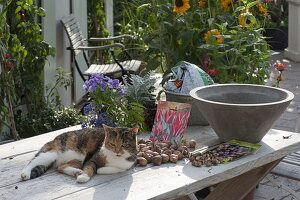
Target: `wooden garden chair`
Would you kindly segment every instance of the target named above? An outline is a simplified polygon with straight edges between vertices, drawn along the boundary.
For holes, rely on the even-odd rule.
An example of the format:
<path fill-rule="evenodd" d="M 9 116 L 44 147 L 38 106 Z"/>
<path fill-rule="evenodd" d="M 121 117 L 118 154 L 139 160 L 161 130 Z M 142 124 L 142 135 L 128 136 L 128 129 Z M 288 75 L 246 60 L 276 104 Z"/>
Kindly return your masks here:
<path fill-rule="evenodd" d="M 126 74 L 139 74 L 141 71 L 141 61 L 137 60 L 133 60 L 126 51 L 124 44 L 120 43 L 114 43 L 114 41 L 119 41 L 123 39 L 132 39 L 133 37 L 129 35 L 121 35 L 113 37 L 103 38 L 90 38 L 89 41 L 98 42 L 112 42 L 112 44 L 105 45 L 101 46 L 88 46 L 86 38 L 84 37 L 80 28 L 79 24 L 76 19 L 72 14 L 68 16 L 64 17 L 61 21 L 69 39 L 71 45 L 67 49 L 71 51 L 72 57 L 72 61 L 74 61 L 75 66 L 79 74 L 84 81 L 87 80 L 85 76 L 89 76 L 96 73 L 102 73 L 112 78 L 120 78 Z M 115 63 L 105 64 L 90 64 L 86 51 L 109 51 Z M 88 67 L 86 71 L 82 72 L 76 59 L 77 55 L 81 53 L 82 51 L 85 60 Z M 118 48 L 122 50 L 128 59 L 124 61 L 119 61 L 116 57 L 114 53 L 114 49 Z"/>

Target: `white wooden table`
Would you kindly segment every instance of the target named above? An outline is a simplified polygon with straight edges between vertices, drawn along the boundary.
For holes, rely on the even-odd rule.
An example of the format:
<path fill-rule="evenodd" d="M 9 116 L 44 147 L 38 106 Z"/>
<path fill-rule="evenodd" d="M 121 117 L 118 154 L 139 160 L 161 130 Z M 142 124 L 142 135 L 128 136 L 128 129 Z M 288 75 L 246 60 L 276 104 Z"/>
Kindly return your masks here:
<path fill-rule="evenodd" d="M 276 130 L 270 130 L 268 134 L 264 137 L 261 143 L 262 147 L 256 154 L 247 156 L 243 158 L 230 163 L 217 166 L 200 168 L 194 167 L 189 163 L 181 161 L 176 164 L 165 164 L 158 166 L 136 167 L 126 172 L 113 175 L 97 175 L 91 179 L 88 183 L 82 184 L 77 184 L 75 178 L 50 170 L 44 175 L 38 178 L 24 182 L 20 181 L 20 173 L 22 169 L 34 155 L 42 145 L 56 136 L 63 132 L 80 128 L 81 127 L 77 126 L 7 144 L 0 145 L 0 200 L 29 199 L 68 199 L 81 200 L 98 199 L 111 200 L 134 199 L 140 200 L 145 199 L 169 199 L 176 198 L 190 194 L 205 187 L 218 184 L 216 188 L 206 199 L 243 199 L 268 172 L 285 156 L 289 154 L 300 150 L 300 134 Z M 198 142 L 196 147 L 210 146 L 219 143 L 217 137 L 210 127 L 188 127 L 186 134 L 188 138 L 195 138 Z M 283 136 L 292 136 L 288 139 L 283 139 Z"/>

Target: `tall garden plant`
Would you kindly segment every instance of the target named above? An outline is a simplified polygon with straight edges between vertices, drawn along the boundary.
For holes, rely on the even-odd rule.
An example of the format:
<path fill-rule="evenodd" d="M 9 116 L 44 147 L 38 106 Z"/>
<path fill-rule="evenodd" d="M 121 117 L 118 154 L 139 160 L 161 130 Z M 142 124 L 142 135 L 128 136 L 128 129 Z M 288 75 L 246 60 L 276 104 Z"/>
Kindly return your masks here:
<path fill-rule="evenodd" d="M 145 44 L 145 58 L 148 63 L 148 69 L 152 70 L 160 67 L 164 73 L 169 73 L 171 68 L 179 61 L 184 60 L 195 64 L 207 71 L 219 83 L 231 82 L 248 83 L 255 83 L 262 84 L 268 73 L 269 49 L 262 35 L 263 27 L 267 18 L 268 1 L 261 1 L 243 0 L 239 1 L 231 0 L 175 0 L 171 1 L 165 0 L 160 1 L 154 0 L 145 2 L 141 1 L 133 1 L 136 9 L 130 12 L 133 7 L 128 6 L 124 12 L 129 12 L 134 14 L 132 18 L 127 21 L 136 26 L 131 30 L 138 30 L 140 36 Z"/>
<path fill-rule="evenodd" d="M 44 41 L 41 31 L 41 26 L 36 20 L 46 15 L 43 8 L 36 6 L 33 0 L 19 0 L 17 1 L 11 1 L 11 2 L 8 8 L 7 17 L 10 28 L 10 34 L 16 35 L 22 46 L 19 48 L 11 48 L 9 52 L 15 53 L 21 50 L 24 52 L 24 58 L 18 62 L 18 74 L 14 77 L 16 81 L 16 92 L 19 98 L 17 104 L 20 105 L 25 104 L 29 115 L 40 112 L 45 107 L 44 94 L 44 89 L 43 72 L 46 60 L 49 55 L 54 55 L 54 48 Z"/>

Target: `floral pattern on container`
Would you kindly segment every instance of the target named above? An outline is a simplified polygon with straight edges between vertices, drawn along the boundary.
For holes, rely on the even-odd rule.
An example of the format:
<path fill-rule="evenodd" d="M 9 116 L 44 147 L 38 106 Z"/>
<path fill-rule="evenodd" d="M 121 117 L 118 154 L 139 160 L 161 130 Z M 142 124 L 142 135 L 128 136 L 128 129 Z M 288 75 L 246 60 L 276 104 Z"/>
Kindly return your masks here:
<path fill-rule="evenodd" d="M 159 101 L 158 104 L 153 126 L 150 137 L 150 140 L 155 141 L 169 141 L 173 144 L 180 144 L 185 132 L 189 117 L 190 116 L 191 106 L 190 104 L 174 102 L 164 101 Z"/>

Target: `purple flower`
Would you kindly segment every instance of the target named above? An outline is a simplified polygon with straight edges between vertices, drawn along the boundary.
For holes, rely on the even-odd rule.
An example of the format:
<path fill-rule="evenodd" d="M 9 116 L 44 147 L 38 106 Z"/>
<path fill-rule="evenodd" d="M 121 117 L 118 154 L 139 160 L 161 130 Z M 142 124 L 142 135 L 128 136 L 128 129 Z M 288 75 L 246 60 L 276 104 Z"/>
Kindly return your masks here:
<path fill-rule="evenodd" d="M 92 107 L 90 103 L 86 105 L 85 105 L 83 109 L 83 114 L 86 115 L 92 111 Z"/>
<path fill-rule="evenodd" d="M 86 122 L 83 122 L 81 126 L 83 129 L 88 128 L 88 126 Z"/>
<path fill-rule="evenodd" d="M 101 89 L 101 91 L 104 91 L 106 88 L 108 84 L 106 82 L 102 82 L 100 83 Z"/>
<path fill-rule="evenodd" d="M 119 81 L 118 79 L 110 79 L 109 81 L 108 79 L 108 84 L 109 88 L 111 88 L 118 89 L 119 87 L 120 82 Z"/>
<path fill-rule="evenodd" d="M 101 112 L 103 113 L 99 113 L 97 116 L 97 117 L 95 125 L 97 127 L 102 127 L 102 123 L 103 124 L 110 126 L 115 127 L 115 124 L 111 121 L 113 120 L 110 120 L 106 112 Z"/>
<path fill-rule="evenodd" d="M 92 74 L 89 80 L 85 81 L 85 83 L 83 86 L 86 92 L 95 92 L 98 87 L 102 88 L 101 89 L 101 91 L 103 91 L 108 87 L 111 89 L 119 89 L 120 85 L 120 83 L 118 79 L 112 79 L 108 77 L 103 75 L 104 74 Z"/>

